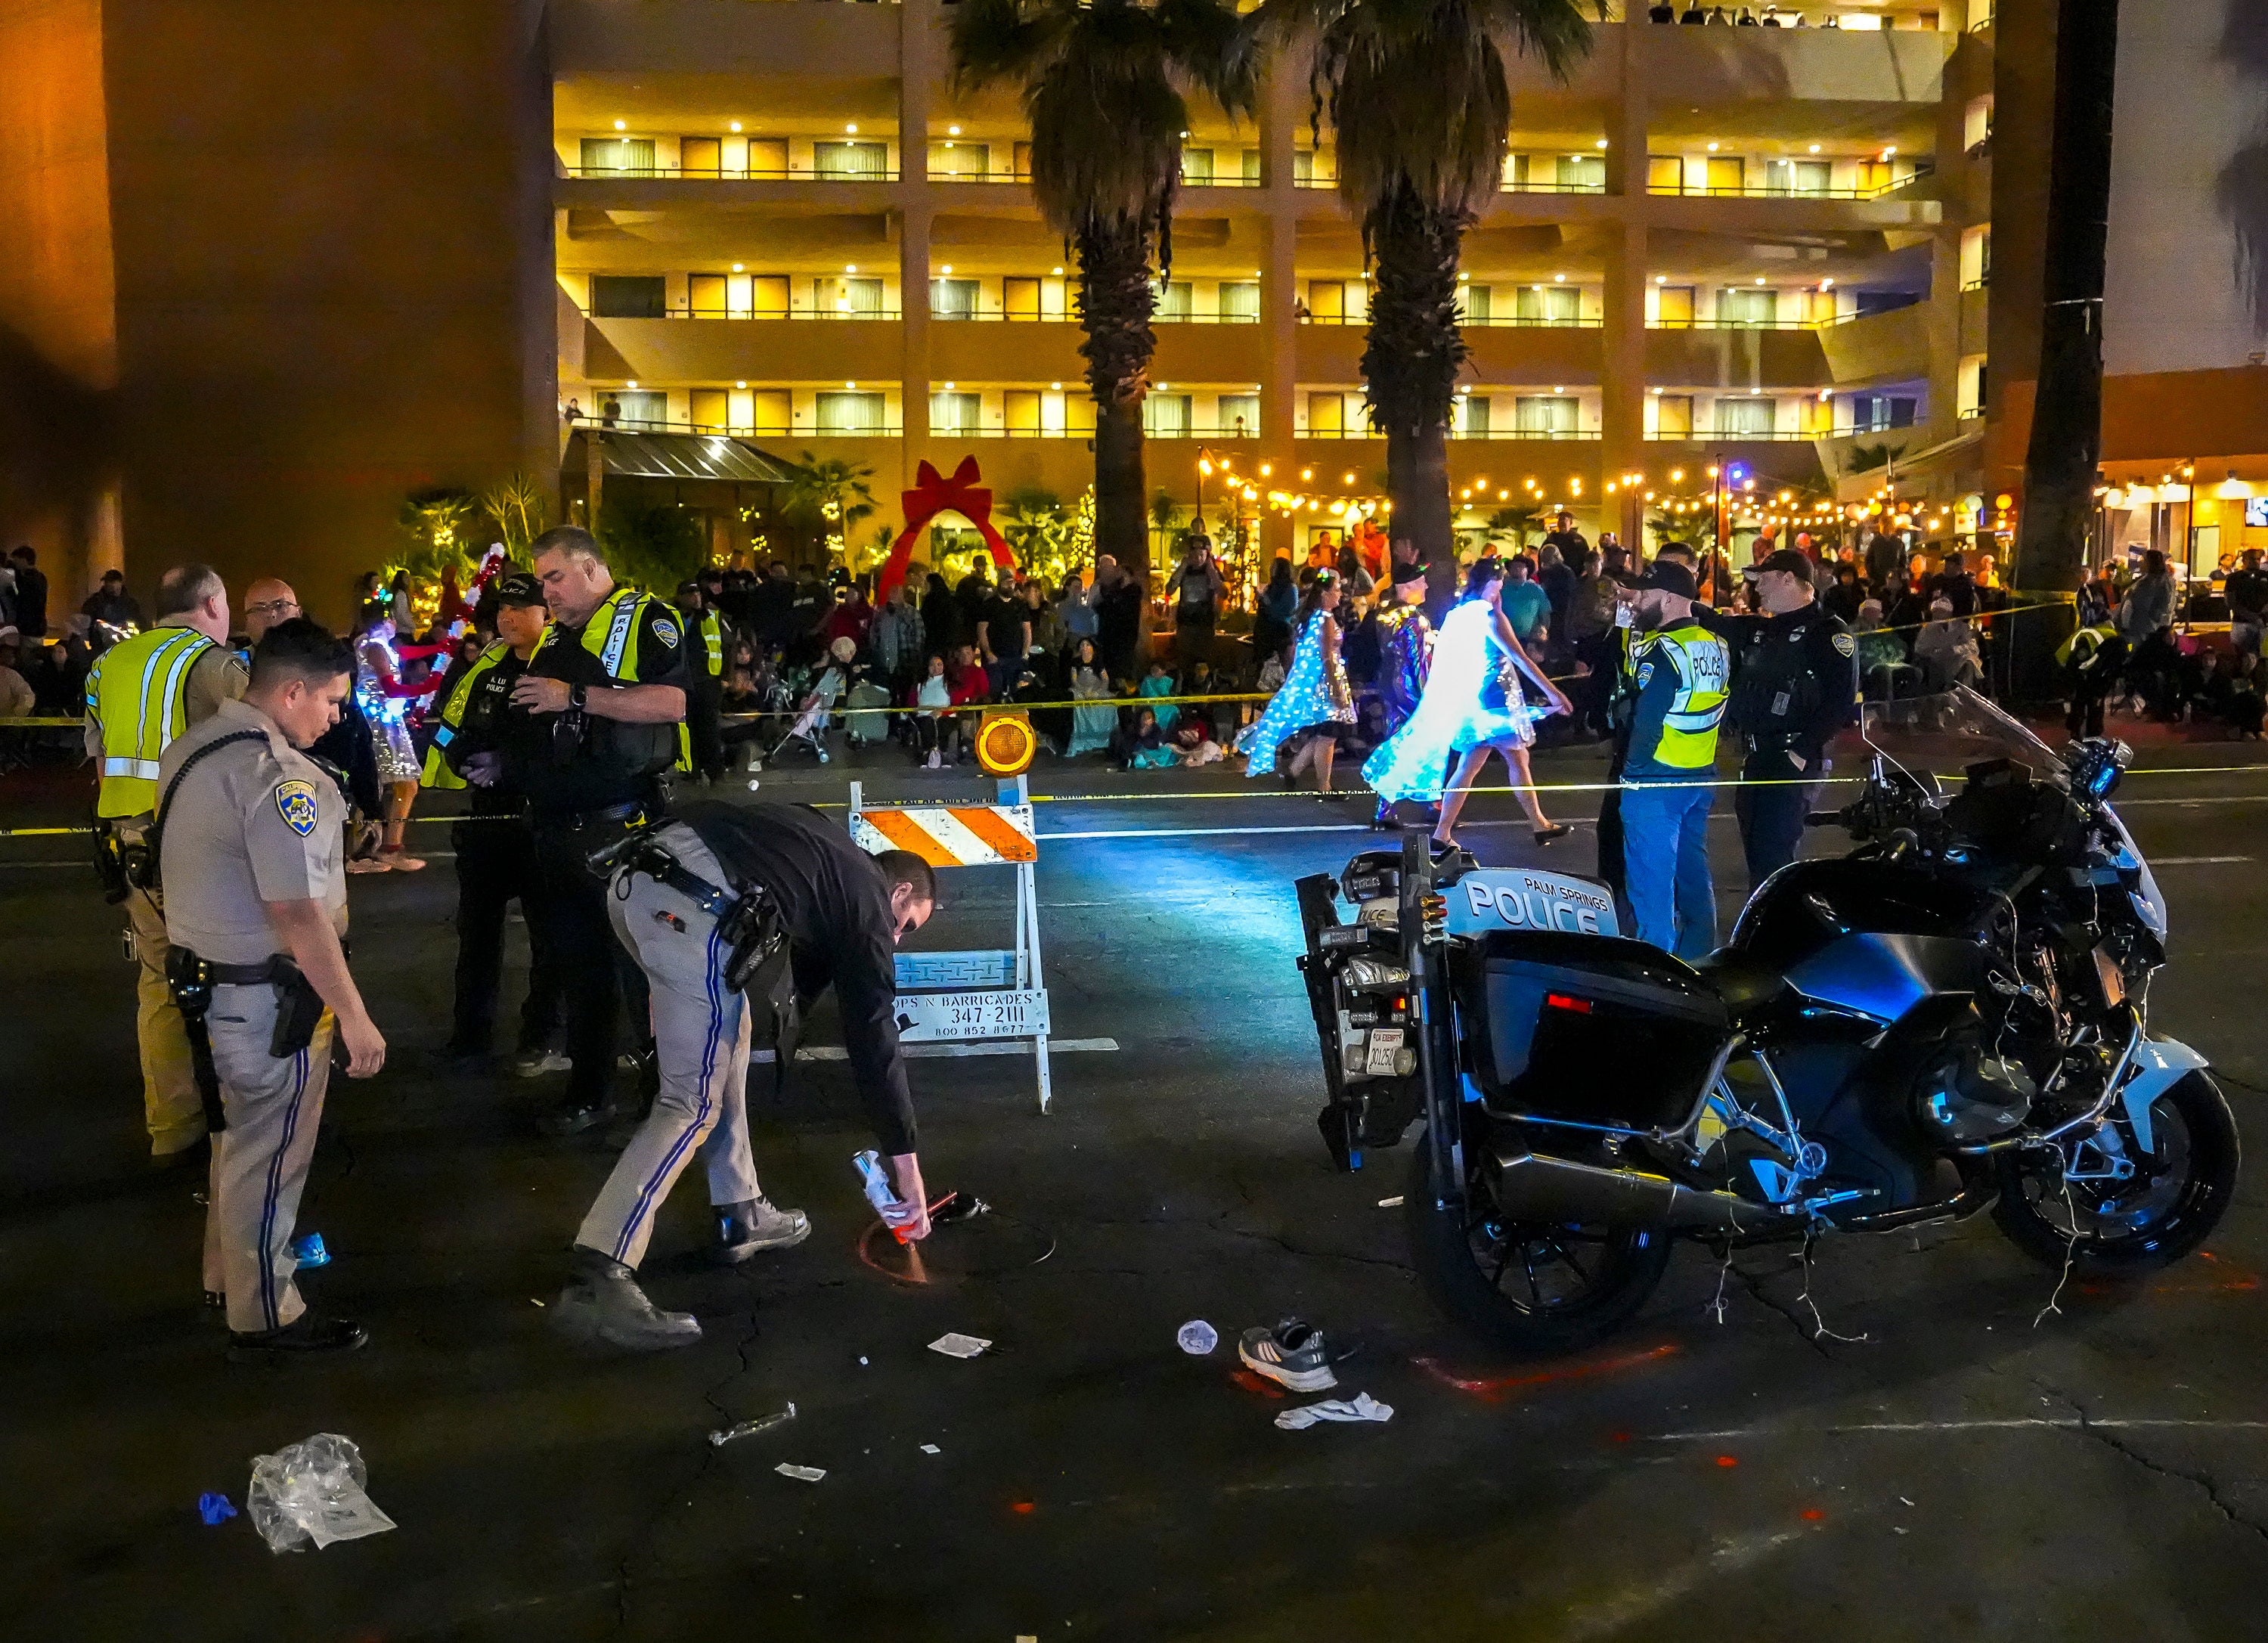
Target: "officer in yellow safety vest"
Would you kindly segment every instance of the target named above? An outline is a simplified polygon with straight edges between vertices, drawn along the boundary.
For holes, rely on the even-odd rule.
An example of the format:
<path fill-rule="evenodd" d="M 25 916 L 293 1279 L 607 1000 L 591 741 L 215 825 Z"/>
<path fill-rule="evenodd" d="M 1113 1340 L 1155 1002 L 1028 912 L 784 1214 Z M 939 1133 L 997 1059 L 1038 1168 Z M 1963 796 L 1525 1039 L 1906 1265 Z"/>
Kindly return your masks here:
<path fill-rule="evenodd" d="M 1707 823 L 1712 802 L 1718 730 L 1727 700 L 1731 664 L 1727 645 L 1696 619 L 1694 573 L 1682 564 L 1660 560 L 1642 586 L 1624 594 L 1633 630 L 1625 656 L 1625 688 L 1634 698 L 1631 733 L 1620 791 L 1625 889 L 1638 938 L 1689 960 L 1705 955 L 1715 947 L 1716 918 L 1707 852 Z"/>
<path fill-rule="evenodd" d="M 687 625 L 691 651 L 687 723 L 690 742 L 690 767 L 703 780 L 714 783 L 725 775 L 725 762 L 720 731 L 722 682 L 725 663 L 725 637 L 722 622 L 701 582 L 689 580 L 679 585 L 675 603 Z"/>
<path fill-rule="evenodd" d="M 96 806 L 99 856 L 110 900 L 124 903 L 137 965 L 137 1035 L 153 1160 L 165 1165 L 201 1160 L 207 1124 L 183 1023 L 166 982 L 169 946 L 149 838 L 161 756 L 173 740 L 245 693 L 249 676 L 243 662 L 227 646 L 231 608 L 223 579 L 207 565 L 190 564 L 167 570 L 158 584 L 155 626 L 112 645 L 96 660 L 87 681 L 84 745 L 100 774 Z"/>
<path fill-rule="evenodd" d="M 595 539 L 578 527 L 560 526 L 531 544 L 534 572 L 554 621 L 507 697 L 534 734 L 506 734 L 500 751 L 460 766 L 471 782 L 497 779 L 526 796 L 541 890 L 550 907 L 572 1065 L 566 1096 L 543 1125 L 554 1136 L 577 1133 L 600 1122 L 606 1110 L 626 956 L 614 937 L 602 883 L 587 868 L 590 853 L 660 819 L 666 807 L 666 772 L 681 763 L 690 669 L 684 621 L 670 604 L 615 582 Z M 650 1044 L 642 976 L 630 972 L 640 990 L 630 1015 Z M 534 746 L 541 756 L 514 754 Z"/>
<path fill-rule="evenodd" d="M 529 937 L 531 965 L 512 1072 L 527 1079 L 569 1069 L 569 1061 L 550 1047 L 559 1015 L 560 991 L 550 932 L 550 908 L 537 866 L 535 840 L 526 822 L 526 797 L 504 782 L 500 767 L 494 780 L 471 785 L 468 816 L 453 823 L 458 897 L 453 1028 L 444 1054 L 453 1072 L 474 1072 L 486 1069 L 499 991 L 507 905 L 519 899 Z M 446 696 L 423 777 L 431 788 L 468 788 L 460 772 L 476 754 L 498 750 L 506 733 L 533 732 L 534 721 L 506 708 L 511 691 L 541 642 L 548 622 L 545 598 L 533 574 L 511 570 L 497 577 L 493 588 L 497 638 L 461 674 Z M 528 749 L 531 760 L 549 749 Z"/>

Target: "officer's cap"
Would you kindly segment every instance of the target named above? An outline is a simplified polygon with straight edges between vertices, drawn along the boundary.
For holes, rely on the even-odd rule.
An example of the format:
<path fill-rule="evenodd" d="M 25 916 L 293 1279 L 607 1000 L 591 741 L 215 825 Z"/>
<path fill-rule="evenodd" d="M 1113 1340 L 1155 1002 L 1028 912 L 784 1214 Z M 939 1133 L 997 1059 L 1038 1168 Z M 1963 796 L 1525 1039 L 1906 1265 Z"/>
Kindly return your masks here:
<path fill-rule="evenodd" d="M 1771 553 L 1744 573 L 1751 579 L 1767 572 L 1783 572 L 1793 576 L 1806 586 L 1813 585 L 1815 570 L 1811 558 L 1794 549 L 1783 549 Z"/>
<path fill-rule="evenodd" d="M 527 571 L 506 571 L 497 577 L 493 585 L 497 604 L 523 608 L 537 608 L 546 605 L 545 597 L 536 578 Z"/>
<path fill-rule="evenodd" d="M 1644 586 L 1667 592 L 1677 597 L 1691 600 L 1697 595 L 1697 583 L 1691 569 L 1676 561 L 1657 559 L 1647 574 Z"/>

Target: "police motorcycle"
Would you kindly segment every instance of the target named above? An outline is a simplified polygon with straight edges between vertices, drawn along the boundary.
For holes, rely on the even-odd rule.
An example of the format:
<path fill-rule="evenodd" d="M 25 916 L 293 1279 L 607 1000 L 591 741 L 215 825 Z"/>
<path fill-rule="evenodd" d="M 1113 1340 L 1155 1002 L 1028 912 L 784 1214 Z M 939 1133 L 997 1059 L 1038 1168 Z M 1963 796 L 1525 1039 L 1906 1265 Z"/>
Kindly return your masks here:
<path fill-rule="evenodd" d="M 1647 1300 L 1681 1235 L 1716 1249 L 1962 1219 L 1991 1210 L 2001 1232 L 2038 1262 L 2095 1280 L 2159 1270 L 2196 1249 L 2228 1208 L 2240 1157 L 2235 1120 L 2203 1056 L 2146 1029 L 2146 990 L 2165 957 L 2165 902 L 2110 799 L 2131 750 L 2097 739 L 2055 751 L 1972 691 L 1867 708 L 1861 726 L 1873 755 L 1858 798 L 1809 820 L 1847 829 L 1854 851 L 1783 867 L 1756 889 L 1722 949 L 1695 966 L 1618 934 L 1612 898 L 1595 882 L 1530 869 L 1480 869 L 1461 853 L 1435 862 L 1417 837 L 1297 883 L 1307 950 L 1300 961 L 1322 1044 L 1329 1100 L 1318 1121 L 1341 1168 L 1422 1124 L 1403 1202 L 1416 1265 L 1439 1305 L 1491 1345 L 1538 1354 L 1573 1351 L 1611 1333 Z M 1965 780 L 1949 794 L 1929 772 L 1932 763 L 1965 763 Z"/>

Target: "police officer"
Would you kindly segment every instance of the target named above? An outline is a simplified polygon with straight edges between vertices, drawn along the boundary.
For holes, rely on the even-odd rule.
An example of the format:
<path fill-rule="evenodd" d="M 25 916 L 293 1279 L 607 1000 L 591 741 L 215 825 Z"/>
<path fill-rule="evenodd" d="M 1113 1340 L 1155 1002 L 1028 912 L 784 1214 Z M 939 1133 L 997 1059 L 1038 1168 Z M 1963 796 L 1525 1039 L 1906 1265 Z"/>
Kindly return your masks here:
<path fill-rule="evenodd" d="M 161 757 L 175 740 L 246 691 L 247 667 L 227 647 L 231 609 L 223 579 L 207 565 L 190 564 L 167 571 L 158 586 L 156 626 L 112 645 L 95 662 L 86 686 L 85 744 L 101 773 L 95 814 L 111 899 L 124 902 L 139 968 L 137 1036 L 153 1161 L 160 1167 L 196 1160 L 207 1124 L 181 1019 L 166 989 L 166 924 L 152 868 L 144 868 Z"/>
<path fill-rule="evenodd" d="M 548 901 L 541 890 L 534 836 L 526 822 L 526 797 L 497 778 L 471 787 L 468 816 L 452 824 L 458 888 L 453 1029 L 444 1052 L 457 1071 L 476 1071 L 487 1064 L 501 975 L 504 923 L 509 903 L 519 900 L 526 923 L 531 954 L 529 980 L 512 1070 L 516 1076 L 534 1077 L 570 1066 L 549 1045 L 559 1015 L 560 994 Z M 508 696 L 542 639 L 548 621 L 544 593 L 531 574 L 511 571 L 497 578 L 488 593 L 497 637 L 460 671 L 446 691 L 424 767 L 424 785 L 443 790 L 469 786 L 460 768 L 476 752 L 497 749 L 505 733 L 533 725 L 527 715 L 510 712 Z"/>
<path fill-rule="evenodd" d="M 1624 595 L 1631 617 L 1626 651 L 1624 688 L 1631 696 L 1629 745 L 1621 772 L 1620 807 L 1624 885 L 1638 938 L 1689 960 L 1704 956 L 1715 947 L 1716 918 L 1707 851 L 1707 822 L 1712 804 L 1718 727 L 1725 709 L 1729 659 L 1727 643 L 1702 625 L 1695 612 L 1696 578 L 1683 563 L 1659 560 L 1642 586 Z"/>
<path fill-rule="evenodd" d="M 669 605 L 636 589 L 616 584 L 593 537 L 580 528 L 561 526 L 531 543 L 534 572 L 554 621 L 507 696 L 508 706 L 528 718 L 527 735 L 504 738 L 505 753 L 519 749 L 502 779 L 527 797 L 540 889 L 547 903 L 568 1017 L 571 1069 L 567 1094 L 543 1127 L 553 1135 L 576 1134 L 600 1122 L 606 1109 L 626 956 L 612 937 L 602 884 L 585 866 L 591 852 L 659 818 L 666 804 L 663 776 L 682 761 L 689 673 L 683 620 Z"/>
<path fill-rule="evenodd" d="M 1827 744 L 1852 716 L 1858 694 L 1855 640 L 1846 625 L 1815 602 L 1811 559 L 1795 549 L 1782 549 L 1751 568 L 1764 620 L 1750 623 L 1742 643 L 1729 713 L 1744 750 L 1743 783 L 1735 799 L 1751 891 L 1772 872 L 1795 859 L 1807 812 L 1813 807 L 1828 769 Z"/>
<path fill-rule="evenodd" d="M 576 1234 L 569 1283 L 551 1314 L 555 1325 L 571 1336 L 646 1351 L 691 1344 L 702 1332 L 692 1315 L 657 1311 L 635 1279 L 659 1206 L 697 1149 L 720 1226 L 717 1257 L 730 1264 L 803 1241 L 811 1227 L 802 1211 L 780 1211 L 761 1194 L 750 1153 L 745 1102 L 751 1032 L 749 992 L 767 998 L 788 1023 L 831 981 L 837 991 L 850 1068 L 907 1218 L 898 1227 L 903 1237 L 925 1237 L 930 1226 L 895 1016 L 895 944 L 934 911 L 935 877 L 921 858 L 898 850 L 869 858 L 842 832 L 801 807 L 702 804 L 622 847 L 606 903 L 616 931 L 650 978 L 659 1046 L 659 1094 Z M 777 1057 L 792 1056 L 792 1026 L 774 1041 Z"/>
<path fill-rule="evenodd" d="M 725 776 L 725 762 L 720 731 L 722 679 L 725 665 L 725 636 L 721 620 L 702 580 L 688 580 L 678 586 L 676 605 L 685 622 L 691 650 L 687 718 L 692 769 L 705 781 L 714 783 Z"/>
<path fill-rule="evenodd" d="M 359 1324 L 308 1313 L 294 1285 L 293 1226 L 321 1114 L 335 1033 L 350 1077 L 369 1077 L 381 1067 L 387 1049 L 348 970 L 342 943 L 347 917 L 342 842 L 346 807 L 332 776 L 302 752 L 332 725 L 351 685 L 355 659 L 349 645 L 302 616 L 276 623 L 256 647 L 247 691 L 173 741 L 160 760 L 159 851 L 173 975 L 195 1031 L 206 1036 L 225 1126 L 214 1138 L 204 1254 L 206 1292 L 222 1296 L 236 1345 L 294 1352 L 352 1349 L 367 1338 Z"/>

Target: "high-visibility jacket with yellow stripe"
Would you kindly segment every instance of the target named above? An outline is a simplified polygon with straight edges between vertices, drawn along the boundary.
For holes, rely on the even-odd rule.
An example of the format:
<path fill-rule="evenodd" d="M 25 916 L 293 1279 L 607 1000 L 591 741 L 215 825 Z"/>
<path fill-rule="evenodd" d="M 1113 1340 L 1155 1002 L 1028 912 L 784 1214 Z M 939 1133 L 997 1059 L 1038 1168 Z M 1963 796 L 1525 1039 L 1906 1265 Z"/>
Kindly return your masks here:
<path fill-rule="evenodd" d="M 443 706 L 423 765 L 423 784 L 431 788 L 460 789 L 468 784 L 452 769 L 444 755 L 460 730 L 477 682 L 510 652 L 510 645 L 499 638 L 485 648 L 453 684 Z"/>
<path fill-rule="evenodd" d="M 1729 650 L 1723 640 L 1690 619 L 1675 626 L 1631 637 L 1624 663 L 1636 697 L 1631 738 L 1623 775 L 1628 780 L 1688 780 L 1713 770 L 1719 729 L 1727 705 L 1730 674 Z"/>
<path fill-rule="evenodd" d="M 682 614 L 650 594 L 630 586 L 619 586 L 603 600 L 583 627 L 579 639 L 583 649 L 598 659 L 608 679 L 622 681 L 635 663 L 638 629 L 650 609 L 664 611 L 681 631 L 685 623 Z M 676 755 L 674 768 L 681 772 L 692 770 L 689 734 L 682 720 L 675 726 Z M 532 660 L 559 641 L 563 630 L 556 623 L 546 629 Z M 626 740 L 641 726 L 623 726 L 615 733 Z"/>
<path fill-rule="evenodd" d="M 101 754 L 97 815 L 109 820 L 142 814 L 155 809 L 160 757 L 172 740 L 188 728 L 187 694 L 190 670 L 216 641 L 187 627 L 166 624 L 133 636 L 106 651 L 95 662 L 86 682 L 86 711 L 99 726 Z"/>
<path fill-rule="evenodd" d="M 704 666 L 706 678 L 714 680 L 721 677 L 724 666 L 724 650 L 722 625 L 717 612 L 705 608 L 697 615 L 686 617 L 688 623 L 699 635 L 702 642 L 701 663 Z"/>

